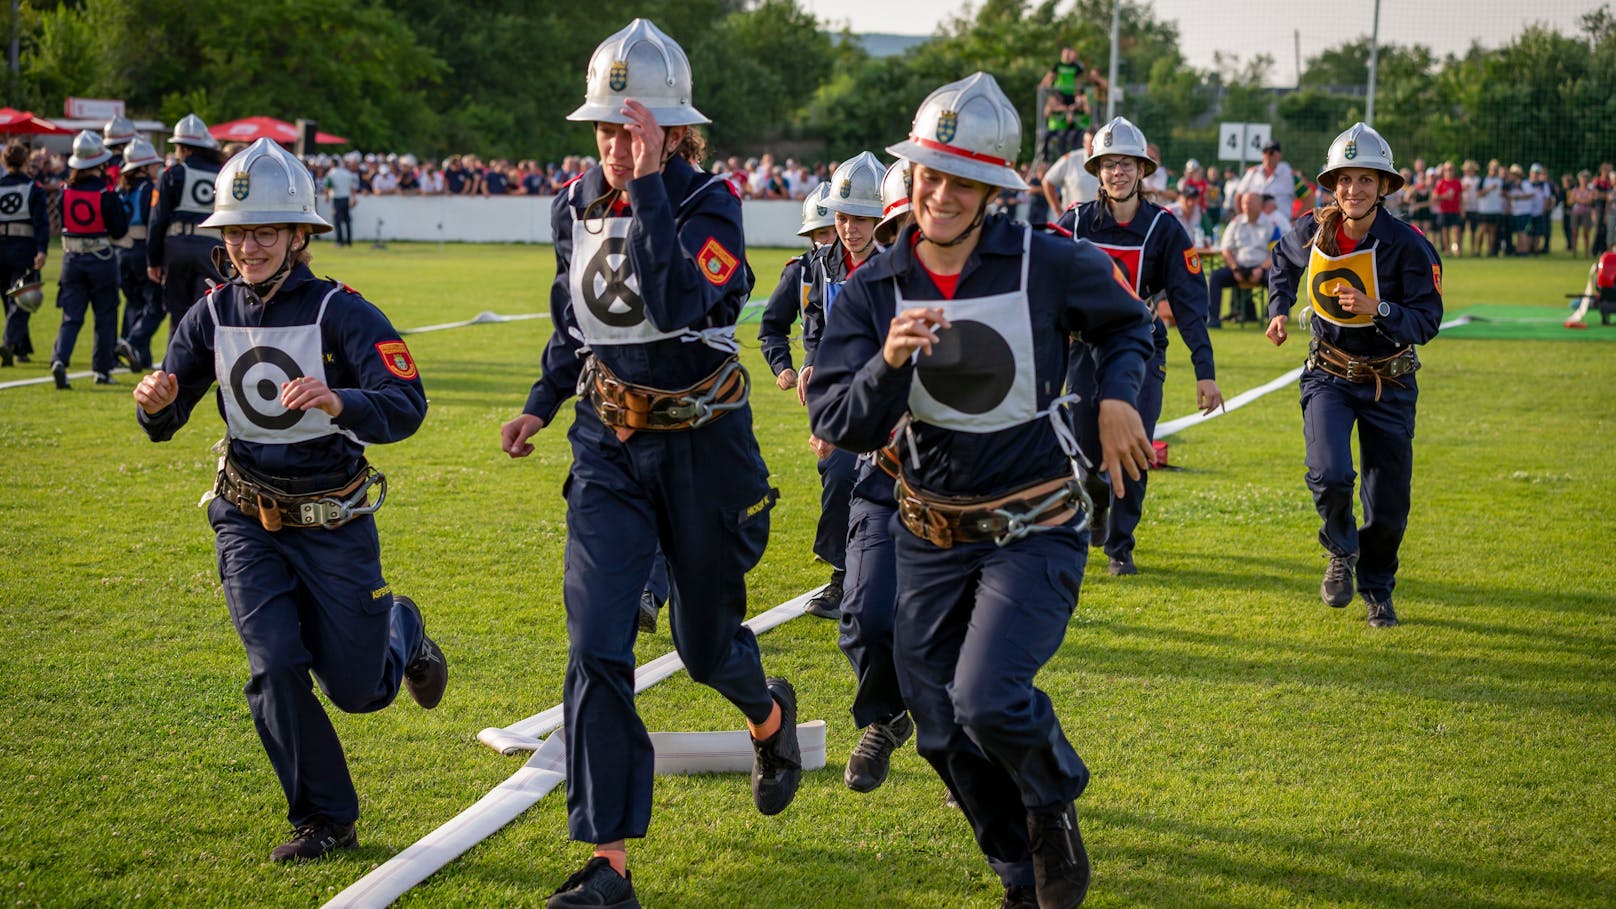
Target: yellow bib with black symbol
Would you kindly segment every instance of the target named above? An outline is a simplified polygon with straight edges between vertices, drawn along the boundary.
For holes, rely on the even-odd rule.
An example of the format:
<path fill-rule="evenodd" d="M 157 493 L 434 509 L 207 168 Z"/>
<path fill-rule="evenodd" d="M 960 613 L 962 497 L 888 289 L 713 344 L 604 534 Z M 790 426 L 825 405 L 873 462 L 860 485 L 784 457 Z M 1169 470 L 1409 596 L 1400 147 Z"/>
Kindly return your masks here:
<path fill-rule="evenodd" d="M 633 271 L 626 238 L 634 219 L 625 216 L 573 221 L 573 249 L 568 278 L 573 314 L 585 342 L 588 346 L 637 344 L 682 336 L 686 330 L 662 331 L 647 319 L 638 276 Z"/>
<path fill-rule="evenodd" d="M 1025 230 L 1020 287 L 1016 291 L 983 297 L 946 300 L 906 301 L 898 290 L 895 309 L 900 312 L 910 306 L 941 307 L 951 327 L 940 331 L 930 354 L 919 355 L 909 397 L 909 409 L 917 421 L 951 430 L 981 433 L 1001 431 L 1038 418 L 1033 334 L 1027 289 L 1031 230 Z"/>
<path fill-rule="evenodd" d="M 281 385 L 304 375 L 325 382 L 321 325 L 327 304 L 339 288 L 335 287 L 323 298 L 314 324 L 278 327 L 227 326 L 221 323 L 215 303 L 216 294 L 232 292 L 228 288 L 206 296 L 209 311 L 215 323 L 214 342 L 216 375 L 223 400 L 229 437 L 260 443 L 291 444 L 340 433 L 351 434 L 337 428 L 328 414 L 320 410 L 289 410 L 280 403 Z"/>
<path fill-rule="evenodd" d="M 1360 250 L 1340 256 L 1327 255 L 1314 246 L 1311 250 L 1308 273 L 1307 297 L 1315 314 L 1331 323 L 1348 328 L 1368 328 L 1373 322 L 1373 315 L 1347 312 L 1341 308 L 1337 298 L 1342 289 L 1352 288 L 1373 299 L 1380 299 L 1374 248 Z"/>

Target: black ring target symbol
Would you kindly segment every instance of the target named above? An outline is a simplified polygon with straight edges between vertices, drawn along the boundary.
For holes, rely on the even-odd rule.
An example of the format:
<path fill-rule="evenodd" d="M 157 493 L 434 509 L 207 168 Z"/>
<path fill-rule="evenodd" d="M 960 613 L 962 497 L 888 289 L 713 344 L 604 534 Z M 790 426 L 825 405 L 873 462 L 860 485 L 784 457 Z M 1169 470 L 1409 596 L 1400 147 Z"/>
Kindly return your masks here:
<path fill-rule="evenodd" d="M 938 342 L 934 344 L 930 355 L 922 355 L 917 362 L 917 377 L 928 394 L 938 402 L 962 413 L 984 414 L 992 411 L 1006 400 L 1014 384 L 1016 373 L 1015 356 L 1009 342 L 991 326 L 977 321 L 955 320 L 948 329 L 938 332 Z"/>
<path fill-rule="evenodd" d="M 644 322 L 644 300 L 627 283 L 633 276 L 626 251 L 627 243 L 623 237 L 606 237 L 599 249 L 584 267 L 580 282 L 581 291 L 588 310 L 603 324 L 614 327 L 630 327 Z M 618 261 L 616 266 L 612 265 L 613 257 Z"/>
<path fill-rule="evenodd" d="M 213 183 L 206 179 L 198 179 L 191 186 L 190 194 L 193 201 L 200 205 L 207 206 L 213 206 L 215 198 L 215 191 Z"/>
<path fill-rule="evenodd" d="M 269 430 L 285 430 L 295 425 L 305 416 L 305 411 L 281 409 L 278 413 L 261 411 L 255 401 L 279 407 L 280 384 L 304 376 L 296 361 L 281 349 L 265 346 L 257 346 L 244 353 L 232 368 L 229 383 L 232 393 L 244 416 L 255 425 Z M 249 389 L 247 383 L 248 374 L 261 365 L 270 368 L 261 371 Z M 285 376 L 279 382 L 270 377 L 276 368 Z"/>
<path fill-rule="evenodd" d="M 18 192 L 0 195 L 0 214 L 14 214 L 22 209 L 24 201 L 23 193 Z"/>
<path fill-rule="evenodd" d="M 1361 293 L 1367 293 L 1367 289 L 1359 275 L 1352 270 L 1339 268 L 1321 271 L 1313 276 L 1310 285 L 1313 297 L 1324 309 L 1327 315 L 1345 321 L 1361 317 L 1357 314 L 1342 309 L 1336 295 L 1325 293 L 1323 288 L 1332 282 L 1342 281 Z"/>
<path fill-rule="evenodd" d="M 94 206 L 86 199 L 79 198 L 70 202 L 67 212 L 68 221 L 76 227 L 88 228 L 94 225 L 97 219 L 97 213 Z"/>

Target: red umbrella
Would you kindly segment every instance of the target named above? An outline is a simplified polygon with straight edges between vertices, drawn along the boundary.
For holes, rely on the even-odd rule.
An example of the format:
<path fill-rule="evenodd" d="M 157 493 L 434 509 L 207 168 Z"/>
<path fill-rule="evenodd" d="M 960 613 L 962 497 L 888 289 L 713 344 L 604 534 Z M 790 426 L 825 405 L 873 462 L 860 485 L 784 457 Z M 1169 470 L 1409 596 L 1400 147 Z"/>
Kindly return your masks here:
<path fill-rule="evenodd" d="M 8 107 L 0 107 L 0 130 L 7 134 L 60 135 L 74 135 L 74 130 L 61 127 L 30 112 L 21 111 Z"/>
<path fill-rule="evenodd" d="M 297 139 L 297 129 L 292 123 L 266 116 L 254 116 L 212 126 L 209 130 L 210 135 L 223 142 L 249 142 L 266 137 L 285 145 L 293 145 Z M 316 143 L 321 144 L 348 144 L 348 139 L 322 132 L 316 132 Z"/>

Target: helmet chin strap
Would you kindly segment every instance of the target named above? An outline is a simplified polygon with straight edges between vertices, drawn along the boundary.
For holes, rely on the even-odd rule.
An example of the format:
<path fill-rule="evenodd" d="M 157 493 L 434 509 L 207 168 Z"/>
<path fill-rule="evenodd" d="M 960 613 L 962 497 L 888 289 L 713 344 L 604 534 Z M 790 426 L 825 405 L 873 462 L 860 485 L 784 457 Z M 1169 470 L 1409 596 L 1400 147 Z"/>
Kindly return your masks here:
<path fill-rule="evenodd" d="M 1377 210 L 1383 207 L 1384 200 L 1385 196 L 1378 196 L 1376 201 L 1371 206 L 1365 214 L 1358 217 L 1353 217 L 1348 215 L 1344 207 L 1341 210 L 1343 220 L 1355 222 L 1371 218 L 1376 214 Z"/>
<path fill-rule="evenodd" d="M 248 288 L 262 300 L 266 302 L 271 299 L 289 277 L 291 270 L 295 267 L 294 255 L 306 247 L 308 240 L 304 238 L 302 244 L 294 249 L 289 239 L 287 251 L 279 267 L 269 278 L 262 282 L 248 282 L 231 261 L 224 247 L 215 247 L 210 256 L 215 267 L 230 283 L 238 283 Z M 291 234 L 294 239 L 300 236 L 294 227 Z"/>

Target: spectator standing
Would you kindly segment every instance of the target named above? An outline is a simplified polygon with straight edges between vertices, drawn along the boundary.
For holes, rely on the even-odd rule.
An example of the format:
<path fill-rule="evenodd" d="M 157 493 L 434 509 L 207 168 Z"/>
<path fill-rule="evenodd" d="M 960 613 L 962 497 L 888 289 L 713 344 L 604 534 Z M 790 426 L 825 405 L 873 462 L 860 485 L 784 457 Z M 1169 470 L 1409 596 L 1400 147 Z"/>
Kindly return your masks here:
<path fill-rule="evenodd" d="M 1610 238 L 1615 235 L 1609 220 L 1616 215 L 1616 204 L 1612 204 L 1616 189 L 1616 166 L 1608 162 L 1602 162 L 1592 185 L 1597 195 L 1594 204 L 1594 229 L 1593 254 L 1600 255 L 1609 247 Z"/>
<path fill-rule="evenodd" d="M 496 159 L 484 171 L 480 193 L 484 196 L 502 196 L 509 193 L 509 180 L 505 172 L 506 162 Z"/>
<path fill-rule="evenodd" d="M 429 160 L 422 163 L 419 178 L 421 195 L 439 195 L 446 193 L 446 184 L 444 175 L 435 162 Z"/>
<path fill-rule="evenodd" d="M 1592 184 L 1592 173 L 1586 169 L 1577 174 L 1577 185 L 1569 192 L 1570 208 L 1568 219 L 1572 227 L 1572 234 L 1567 247 L 1574 256 L 1580 247 L 1584 256 L 1592 256 L 1594 204 L 1597 194 Z"/>
<path fill-rule="evenodd" d="M 1560 181 L 1554 188 L 1555 203 L 1561 214 L 1560 219 L 1567 253 L 1576 256 L 1576 246 L 1574 242 L 1571 194 L 1577 185 L 1576 179 L 1570 172 L 1562 174 Z"/>
<path fill-rule="evenodd" d="M 1100 185 L 1097 177 L 1090 173 L 1084 165 L 1092 150 L 1093 132 L 1085 131 L 1082 137 L 1082 147 L 1071 151 L 1055 161 L 1045 174 L 1042 191 L 1049 204 L 1051 215 L 1057 217 L 1063 212 L 1078 205 L 1098 198 Z"/>
<path fill-rule="evenodd" d="M 1479 225 L 1478 195 L 1481 179 L 1477 162 L 1468 158 L 1463 162 L 1461 170 L 1462 202 L 1464 233 L 1468 235 L 1468 244 L 1472 256 L 1477 255 L 1477 233 Z M 1464 235 L 1460 239 L 1461 247 L 1467 243 Z"/>
<path fill-rule="evenodd" d="M 1546 254 L 1549 250 L 1550 228 L 1550 214 L 1556 203 L 1553 181 L 1549 179 L 1545 168 L 1540 164 L 1534 163 L 1530 168 L 1528 184 L 1536 197 L 1536 204 L 1530 213 L 1532 217 L 1530 224 L 1530 252 L 1534 255 Z"/>
<path fill-rule="evenodd" d="M 382 163 L 377 166 L 376 175 L 372 178 L 370 192 L 376 195 L 399 195 L 399 180 L 391 164 Z"/>
<path fill-rule="evenodd" d="M 1257 192 L 1259 196 L 1270 195 L 1274 197 L 1279 210 L 1285 212 L 1288 220 L 1292 211 L 1295 197 L 1295 175 L 1289 164 L 1283 160 L 1282 146 L 1278 141 L 1272 140 L 1263 146 L 1261 163 L 1250 167 L 1241 178 L 1234 192 L 1227 194 L 1231 199 L 1236 197 L 1236 193 Z"/>
<path fill-rule="evenodd" d="M 1206 184 L 1204 230 L 1207 236 L 1213 236 L 1223 222 L 1225 201 L 1224 184 L 1220 168 L 1215 165 L 1206 169 Z"/>
<path fill-rule="evenodd" d="M 1157 168 L 1141 181 L 1140 194 L 1145 200 L 1164 206 L 1177 195 L 1170 190 L 1169 174 L 1165 168 Z M 1160 151 L 1154 142 L 1146 147 L 1152 161 L 1160 161 Z M 1099 154 L 1108 154 L 1103 147 Z"/>
<path fill-rule="evenodd" d="M 464 159 L 459 155 L 451 155 L 443 162 L 442 173 L 446 193 L 450 195 L 463 195 L 468 192 L 471 176 L 464 163 Z"/>
<path fill-rule="evenodd" d="M 1463 185 L 1458 178 L 1453 161 L 1446 161 L 1441 166 L 1440 174 L 1433 186 L 1432 197 L 1436 207 L 1437 227 L 1440 232 L 1438 247 L 1457 257 L 1461 251 L 1463 220 Z"/>
<path fill-rule="evenodd" d="M 357 203 L 357 195 L 360 185 L 358 175 L 351 169 L 345 160 L 338 160 L 324 179 L 325 196 L 332 207 L 335 235 L 335 246 L 352 246 L 352 210 Z"/>
<path fill-rule="evenodd" d="M 1505 182 L 1503 168 L 1498 160 L 1494 159 L 1487 164 L 1487 173 L 1479 182 L 1477 192 L 1478 231 L 1472 246 L 1472 255 L 1498 256 L 1500 240 L 1500 226 L 1506 214 Z"/>

